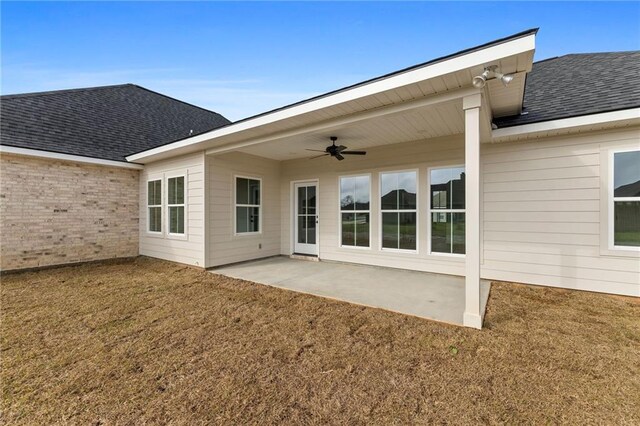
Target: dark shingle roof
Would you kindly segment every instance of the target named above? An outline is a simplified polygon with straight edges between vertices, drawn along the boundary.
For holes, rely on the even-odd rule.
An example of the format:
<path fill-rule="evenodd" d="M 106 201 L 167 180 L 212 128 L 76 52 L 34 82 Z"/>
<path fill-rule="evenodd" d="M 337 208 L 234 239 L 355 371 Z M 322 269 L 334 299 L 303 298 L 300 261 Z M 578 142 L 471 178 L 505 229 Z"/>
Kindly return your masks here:
<path fill-rule="evenodd" d="M 229 120 L 218 114 L 132 84 L 1 96 L 0 101 L 0 144 L 17 147 L 119 161 L 126 161 L 125 156 L 132 153 L 153 148 L 189 136 L 190 132 L 197 134 L 229 124 Z"/>
<path fill-rule="evenodd" d="M 531 72 L 527 75 L 522 115 L 498 118 L 493 121 L 499 128 L 605 112 L 640 107 L 640 51 L 581 54 L 571 54 L 534 63 Z"/>

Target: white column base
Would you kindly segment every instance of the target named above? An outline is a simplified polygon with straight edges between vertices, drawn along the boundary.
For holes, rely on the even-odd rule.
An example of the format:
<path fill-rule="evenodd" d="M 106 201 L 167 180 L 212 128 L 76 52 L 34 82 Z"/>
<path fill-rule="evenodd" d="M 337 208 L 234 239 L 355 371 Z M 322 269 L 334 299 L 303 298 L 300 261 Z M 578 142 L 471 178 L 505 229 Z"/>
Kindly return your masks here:
<path fill-rule="evenodd" d="M 471 328 L 480 329 L 482 329 L 482 320 L 481 316 L 475 313 L 469 312 L 465 312 L 463 316 L 463 326 Z"/>

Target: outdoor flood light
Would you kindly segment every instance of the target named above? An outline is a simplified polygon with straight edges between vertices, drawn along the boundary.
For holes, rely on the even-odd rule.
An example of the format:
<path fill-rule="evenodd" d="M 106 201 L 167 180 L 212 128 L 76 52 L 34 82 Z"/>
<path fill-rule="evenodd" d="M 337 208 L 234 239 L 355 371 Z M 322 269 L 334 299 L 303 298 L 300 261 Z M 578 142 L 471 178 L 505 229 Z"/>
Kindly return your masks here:
<path fill-rule="evenodd" d="M 490 79 L 499 79 L 505 87 L 511 82 L 514 78 L 513 74 L 504 74 L 497 71 L 496 72 L 497 66 L 493 65 L 484 68 L 484 71 L 480 75 L 473 77 L 472 82 L 473 86 L 480 89 L 486 85 L 486 81 Z"/>

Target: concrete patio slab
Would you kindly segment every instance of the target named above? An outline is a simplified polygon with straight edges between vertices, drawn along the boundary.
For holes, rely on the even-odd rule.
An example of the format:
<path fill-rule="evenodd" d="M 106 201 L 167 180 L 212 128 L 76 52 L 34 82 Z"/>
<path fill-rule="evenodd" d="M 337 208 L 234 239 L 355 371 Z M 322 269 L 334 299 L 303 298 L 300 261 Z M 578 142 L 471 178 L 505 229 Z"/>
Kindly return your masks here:
<path fill-rule="evenodd" d="M 216 268 L 213 273 L 276 287 L 368 306 L 453 324 L 462 325 L 464 308 L 464 278 L 462 277 L 372 266 L 323 261 L 314 262 L 283 257 L 274 257 Z M 483 316 L 485 311 L 490 289 L 490 281 L 481 281 L 481 312 Z"/>

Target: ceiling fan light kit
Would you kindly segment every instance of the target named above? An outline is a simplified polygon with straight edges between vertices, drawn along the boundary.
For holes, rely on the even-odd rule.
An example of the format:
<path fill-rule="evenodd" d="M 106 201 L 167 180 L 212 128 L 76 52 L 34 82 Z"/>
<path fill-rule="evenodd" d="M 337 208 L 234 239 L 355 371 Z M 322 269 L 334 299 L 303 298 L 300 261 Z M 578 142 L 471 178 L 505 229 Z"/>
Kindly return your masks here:
<path fill-rule="evenodd" d="M 323 151 L 321 150 L 307 149 L 308 151 L 323 152 L 323 154 L 312 157 L 309 159 L 321 158 L 319 157 L 330 156 L 335 158 L 340 161 L 344 160 L 344 155 L 366 155 L 366 151 L 352 151 L 347 150 L 347 147 L 342 145 L 336 146 L 336 142 L 338 138 L 335 136 L 331 136 L 330 139 L 332 141 L 332 145 L 330 145 Z"/>

